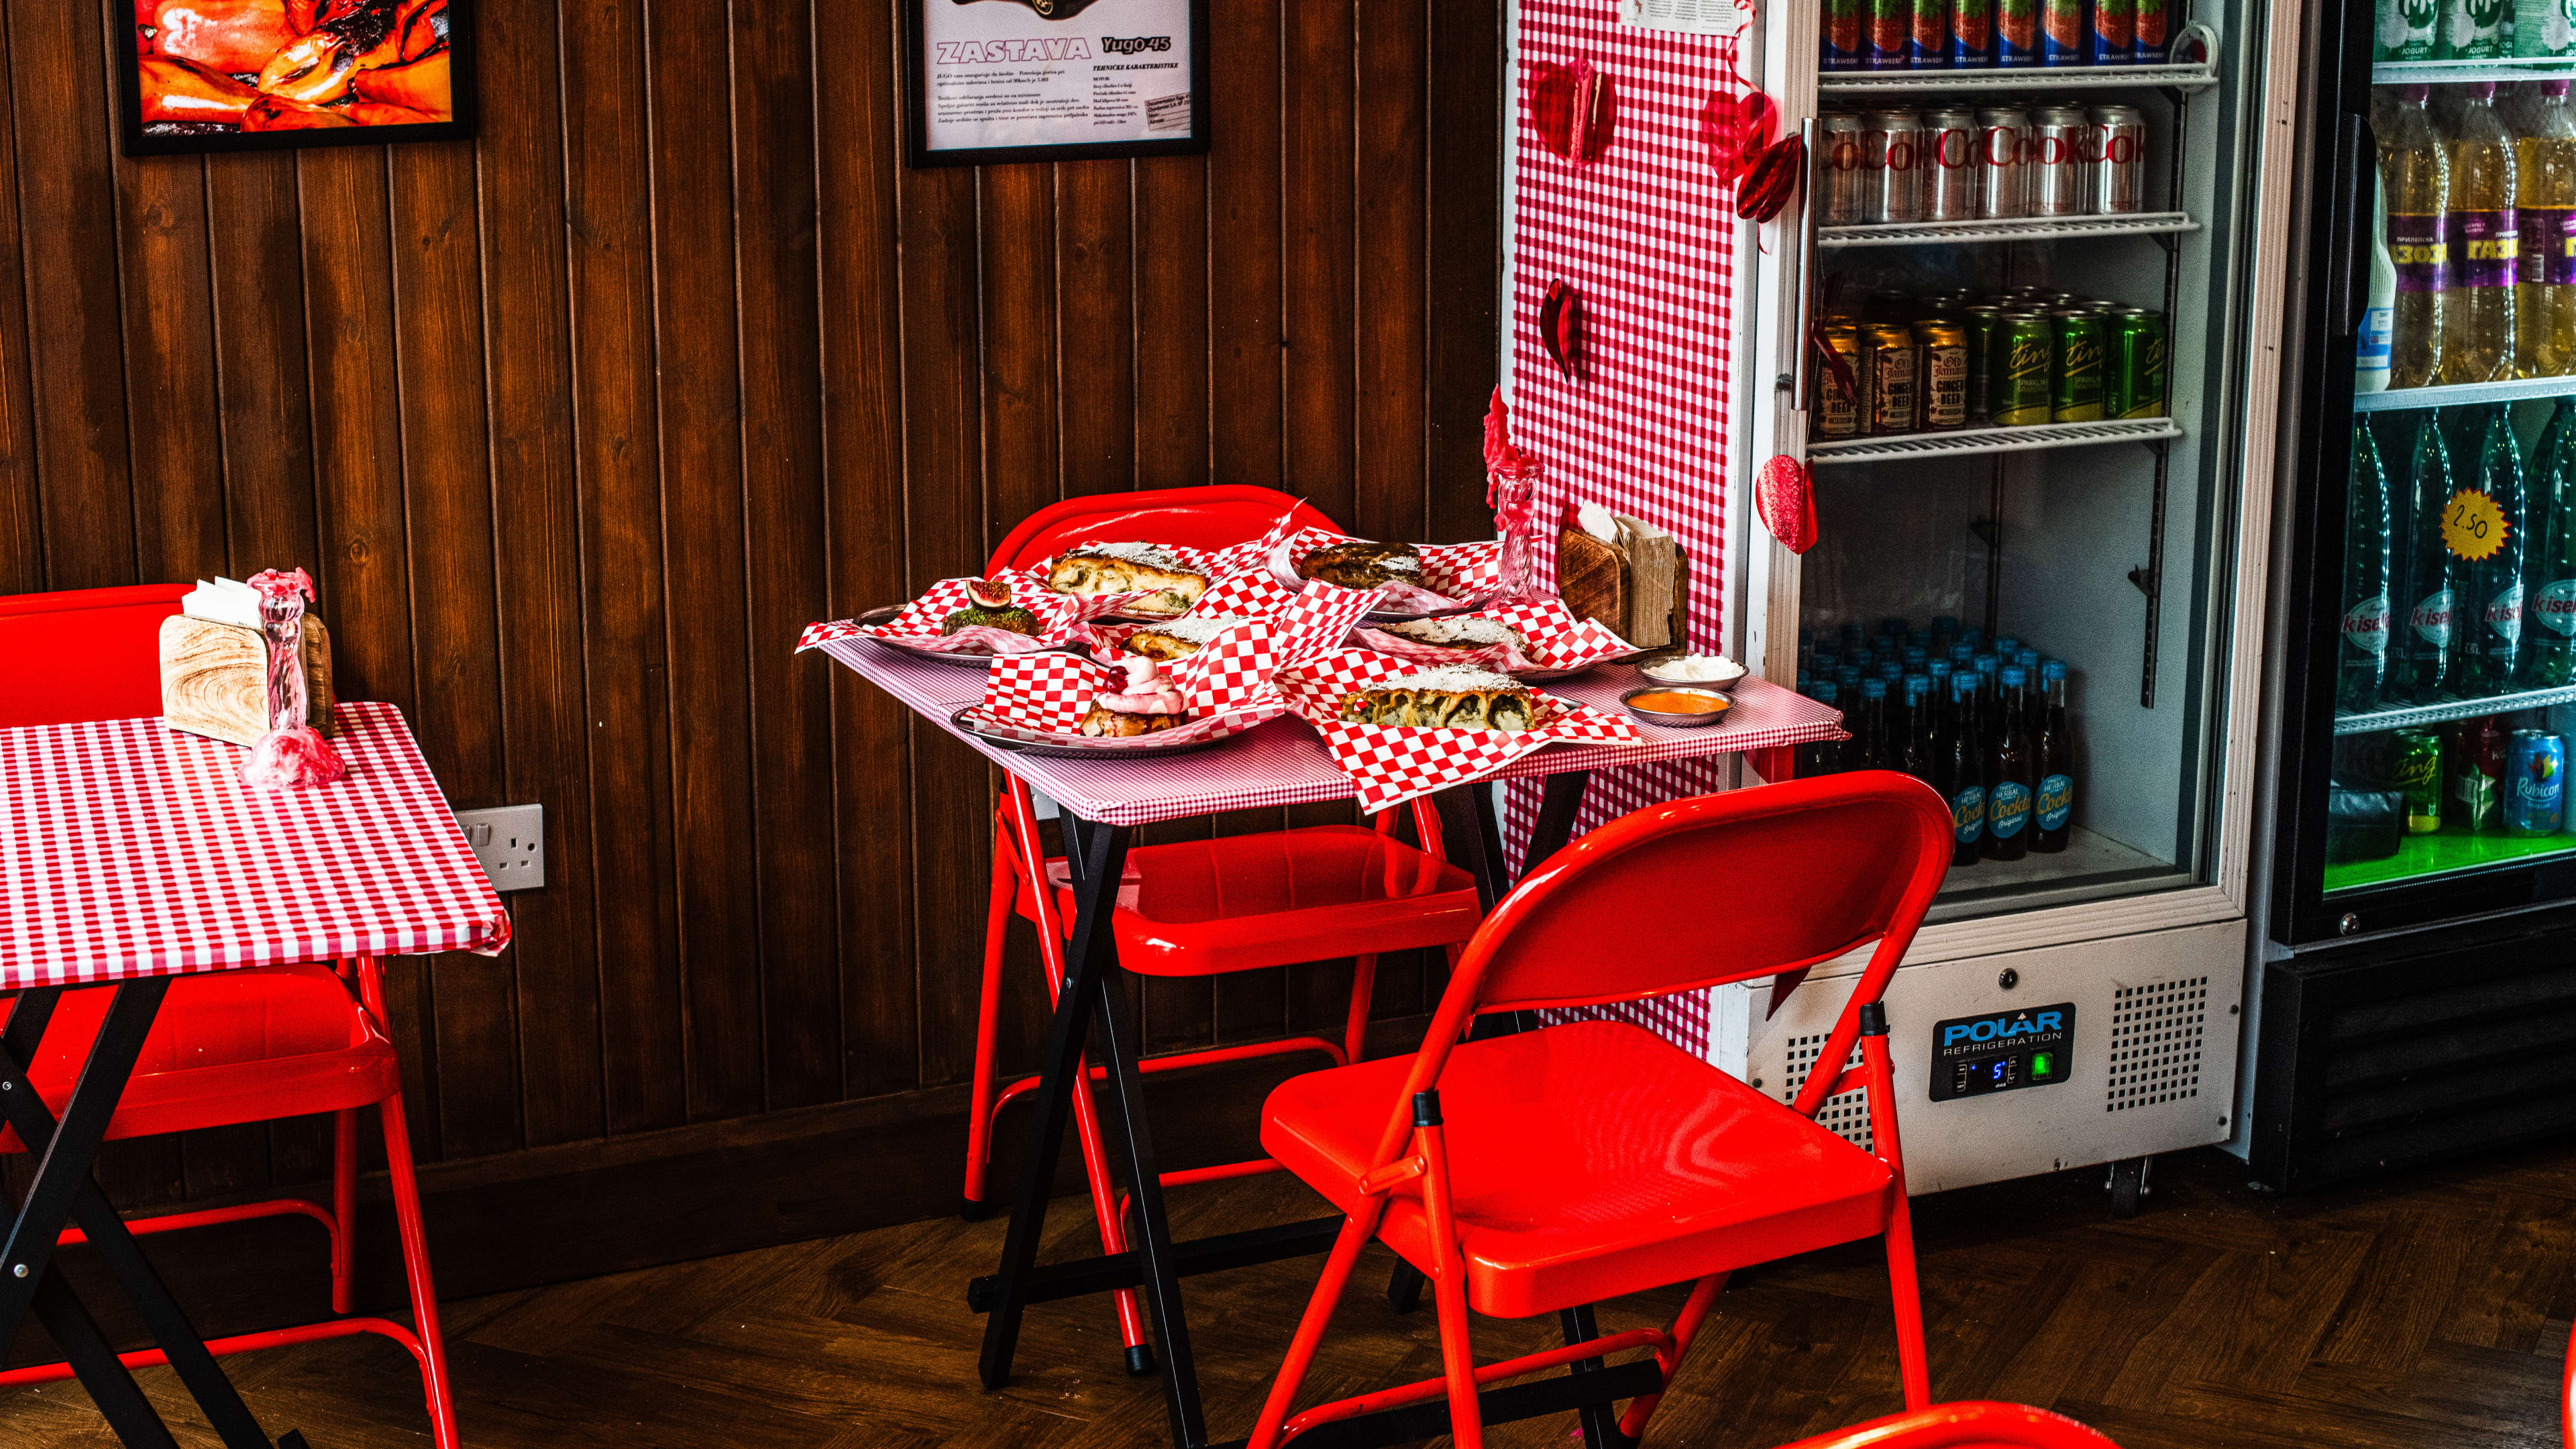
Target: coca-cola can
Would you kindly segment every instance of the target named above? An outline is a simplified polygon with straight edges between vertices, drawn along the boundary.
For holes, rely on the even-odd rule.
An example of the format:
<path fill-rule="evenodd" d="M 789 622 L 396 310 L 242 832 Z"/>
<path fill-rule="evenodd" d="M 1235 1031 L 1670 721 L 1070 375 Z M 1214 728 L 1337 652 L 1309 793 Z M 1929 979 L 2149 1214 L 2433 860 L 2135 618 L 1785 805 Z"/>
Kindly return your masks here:
<path fill-rule="evenodd" d="M 1920 157 L 1925 174 L 1923 184 L 1923 219 L 1930 221 L 1972 220 L 1980 214 L 1977 180 L 1977 132 L 1975 111 L 1966 108 L 1943 107 L 1924 110 L 1921 116 Z"/>
<path fill-rule="evenodd" d="M 1820 209 L 1817 221 L 1824 226 L 1859 225 L 1866 217 L 1865 195 L 1869 181 L 1863 166 L 1863 129 L 1860 117 L 1849 113 L 1830 112 L 1819 115 L 1816 195 Z"/>
<path fill-rule="evenodd" d="M 2039 217 L 2063 217 L 2089 214 L 2093 199 L 2092 157 L 2099 153 L 2094 129 L 2086 111 L 2079 107 L 2047 107 L 2034 112 L 2030 214 Z"/>
<path fill-rule="evenodd" d="M 1864 116 L 1862 138 L 1863 218 L 1866 223 L 1908 223 L 1922 220 L 1921 117 L 1912 110 L 1873 111 Z"/>
<path fill-rule="evenodd" d="M 2093 107 L 2089 117 L 2095 127 L 2099 160 L 2094 168 L 2093 211 L 2104 215 L 2134 213 L 2145 210 L 2147 129 L 2141 110 L 2120 104 Z"/>
<path fill-rule="evenodd" d="M 1975 173 L 1979 190 L 1977 216 L 1990 219 L 2020 218 L 2029 215 L 2031 128 L 2028 112 L 2018 108 L 2002 107 L 1977 112 L 1978 142 Z"/>

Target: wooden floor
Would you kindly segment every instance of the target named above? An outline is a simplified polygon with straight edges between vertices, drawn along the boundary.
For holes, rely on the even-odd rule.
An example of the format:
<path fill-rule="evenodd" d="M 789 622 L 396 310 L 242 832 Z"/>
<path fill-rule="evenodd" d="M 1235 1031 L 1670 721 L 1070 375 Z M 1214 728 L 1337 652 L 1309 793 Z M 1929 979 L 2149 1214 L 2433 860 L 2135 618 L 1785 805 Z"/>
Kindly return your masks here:
<path fill-rule="evenodd" d="M 2553 1391 L 2576 1300 L 2576 1145 L 2314 1196 L 2270 1199 L 2246 1190 L 2240 1166 L 2212 1152 L 2166 1161 L 2147 1211 L 2131 1222 L 2107 1221 L 2098 1171 L 1963 1191 L 1916 1204 L 1936 1393 L 2038 1402 L 2089 1421 L 2130 1449 L 2556 1449 Z M 703 1449 L 1156 1445 L 1165 1429 L 1154 1382 L 1125 1379 L 1105 1303 L 1057 1304 L 1031 1311 L 1016 1382 L 996 1396 L 974 1386 L 977 1320 L 959 1300 L 963 1277 L 990 1269 L 1003 1228 L 941 1221 L 448 1305 L 450 1341 L 468 1445 L 481 1449 Z M 1854 1248 L 1738 1275 L 1657 1422 L 1656 1443 L 1757 1449 L 1889 1411 L 1898 1404 L 1878 1254 Z M 427 1444 L 408 1359 L 372 1339 L 232 1359 L 245 1393 L 273 1431 L 301 1427 L 317 1449 Z M 1196 1279 L 1189 1299 L 1215 1429 L 1242 1434 L 1313 1277 L 1313 1260 Z M 1382 1264 L 1351 1294 L 1311 1389 L 1336 1394 L 1437 1372 L 1428 1314 L 1396 1319 L 1376 1295 Z M 0 1392 L 0 1442 L 18 1449 L 105 1445 L 111 1440 L 77 1387 Z M 1299 1187 L 1273 1177 L 1176 1193 L 1184 1232 L 1216 1231 L 1320 1210 Z M 1542 1347 L 1551 1324 L 1481 1323 L 1483 1358 Z M 1678 1297 L 1659 1294 L 1606 1309 L 1605 1330 L 1662 1320 Z M 1570 1418 L 1497 1430 L 1498 1445 L 1566 1444 Z M 1069 1256 L 1083 1246 L 1070 1200 L 1052 1252 Z M 165 1371 L 145 1382 L 174 1418 L 182 1403 Z M 215 1443 L 182 1427 L 182 1445 Z"/>

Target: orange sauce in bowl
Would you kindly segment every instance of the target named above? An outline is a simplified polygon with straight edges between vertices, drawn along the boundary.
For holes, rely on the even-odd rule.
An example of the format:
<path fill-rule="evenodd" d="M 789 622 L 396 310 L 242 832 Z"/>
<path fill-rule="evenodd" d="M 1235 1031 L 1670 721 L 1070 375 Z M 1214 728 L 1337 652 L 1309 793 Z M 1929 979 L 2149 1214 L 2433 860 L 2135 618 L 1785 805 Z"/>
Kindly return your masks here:
<path fill-rule="evenodd" d="M 1627 702 L 1637 708 L 1654 712 L 1676 714 L 1692 714 L 1715 713 L 1729 708 L 1729 701 L 1706 694 L 1680 691 L 1656 691 L 1633 696 Z"/>

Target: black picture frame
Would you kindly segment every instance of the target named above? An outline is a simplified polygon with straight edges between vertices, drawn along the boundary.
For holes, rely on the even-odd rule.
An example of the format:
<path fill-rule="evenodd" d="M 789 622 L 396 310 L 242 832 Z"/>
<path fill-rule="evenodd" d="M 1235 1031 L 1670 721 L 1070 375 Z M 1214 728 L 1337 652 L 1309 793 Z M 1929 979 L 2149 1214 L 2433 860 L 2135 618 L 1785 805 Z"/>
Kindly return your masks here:
<path fill-rule="evenodd" d="M 1188 0 L 1192 132 L 1188 137 L 1165 140 L 1043 144 L 1025 146 L 933 149 L 929 146 L 928 87 L 923 54 L 929 31 L 927 10 L 957 4 L 965 0 L 898 0 L 900 61 L 903 90 L 905 164 L 913 169 L 1111 158 L 1206 154 L 1211 148 L 1213 107 L 1210 86 L 1208 0 Z M 978 3 L 1031 3 L 1027 0 L 974 0 Z"/>
<path fill-rule="evenodd" d="M 474 49 L 475 0 L 447 0 L 452 119 L 436 123 L 200 134 L 147 133 L 143 117 L 141 57 L 134 42 L 134 0 L 103 0 L 108 44 L 115 55 L 118 78 L 118 125 L 122 155 L 131 158 L 269 151 L 472 139 L 475 133 L 477 101 Z"/>

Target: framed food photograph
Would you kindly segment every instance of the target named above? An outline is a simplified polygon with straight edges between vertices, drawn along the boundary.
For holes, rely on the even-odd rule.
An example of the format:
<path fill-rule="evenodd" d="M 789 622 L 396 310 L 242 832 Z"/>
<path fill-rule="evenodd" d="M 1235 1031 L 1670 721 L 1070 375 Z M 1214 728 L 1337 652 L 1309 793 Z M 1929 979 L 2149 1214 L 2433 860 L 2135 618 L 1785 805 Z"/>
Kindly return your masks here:
<path fill-rule="evenodd" d="M 130 157 L 468 138 L 473 133 L 472 0 L 106 0 L 109 37 L 121 63 L 120 113 L 123 152 Z"/>
<path fill-rule="evenodd" d="M 1196 153 L 1208 150 L 1207 0 L 898 0 L 905 85 L 907 163 L 920 167 Z"/>

